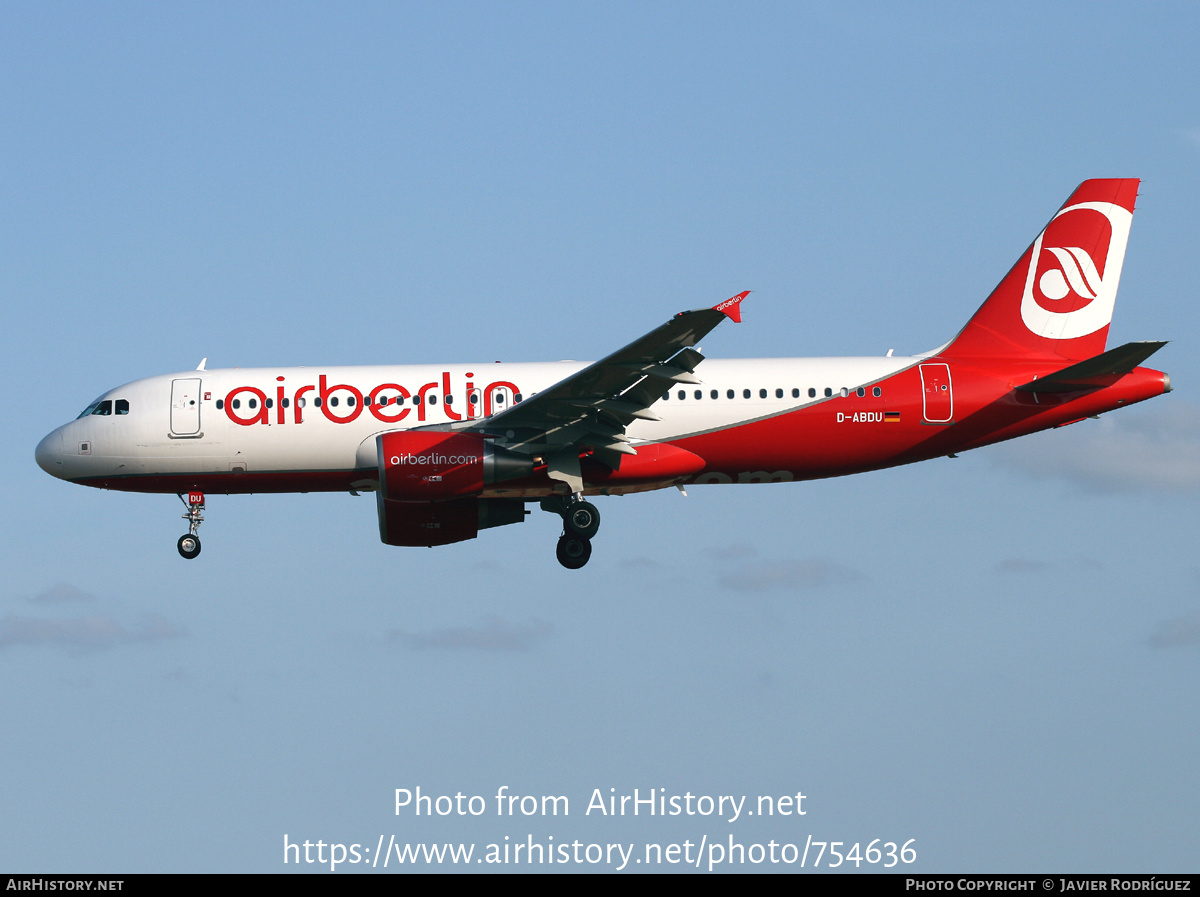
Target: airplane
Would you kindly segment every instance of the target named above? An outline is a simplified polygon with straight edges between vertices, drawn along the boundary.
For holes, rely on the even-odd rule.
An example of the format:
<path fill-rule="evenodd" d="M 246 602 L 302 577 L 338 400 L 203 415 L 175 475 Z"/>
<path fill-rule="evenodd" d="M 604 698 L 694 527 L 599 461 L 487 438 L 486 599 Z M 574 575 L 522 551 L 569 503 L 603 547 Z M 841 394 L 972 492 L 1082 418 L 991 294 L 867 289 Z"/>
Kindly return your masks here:
<path fill-rule="evenodd" d="M 599 361 L 206 370 L 206 358 L 195 370 L 138 380 L 103 393 L 77 417 L 40 440 L 36 462 L 54 477 L 103 489 L 180 495 L 190 529 L 176 543 L 182 558 L 198 557 L 206 494 L 324 491 L 375 492 L 381 541 L 396 546 L 438 546 L 475 538 L 481 530 L 523 522 L 531 502 L 563 519 L 555 555 L 564 568 L 579 569 L 588 562 L 601 517 L 590 497 L 713 484 L 789 482 L 857 473 L 941 457 L 1088 418 L 1171 391 L 1169 375 L 1139 366 L 1165 342 L 1132 342 L 1106 351 L 1106 343 L 1140 180 L 1098 178 L 1079 185 L 957 336 L 936 350 L 911 356 L 706 360 L 697 347 L 701 339 L 726 319 L 740 322 L 745 291 L 710 308 L 686 311 Z"/>

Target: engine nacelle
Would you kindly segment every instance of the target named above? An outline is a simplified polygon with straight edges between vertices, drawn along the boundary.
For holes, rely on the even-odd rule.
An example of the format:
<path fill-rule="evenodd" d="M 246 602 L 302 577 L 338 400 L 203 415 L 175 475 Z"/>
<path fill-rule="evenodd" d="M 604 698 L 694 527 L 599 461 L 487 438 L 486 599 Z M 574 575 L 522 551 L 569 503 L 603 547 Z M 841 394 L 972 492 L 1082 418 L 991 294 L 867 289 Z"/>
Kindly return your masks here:
<path fill-rule="evenodd" d="M 534 467 L 532 457 L 497 447 L 478 434 L 429 431 L 398 431 L 379 434 L 377 438 L 378 465 L 380 480 L 379 493 L 382 499 L 401 502 L 437 502 L 477 495 L 488 485 L 530 475 Z"/>
<path fill-rule="evenodd" d="M 476 538 L 480 529 L 522 522 L 526 513 L 523 501 L 516 499 L 489 499 L 465 498 L 448 501 L 418 503 L 387 500 L 381 493 L 377 495 L 380 537 L 385 544 L 400 546 L 437 546 Z"/>

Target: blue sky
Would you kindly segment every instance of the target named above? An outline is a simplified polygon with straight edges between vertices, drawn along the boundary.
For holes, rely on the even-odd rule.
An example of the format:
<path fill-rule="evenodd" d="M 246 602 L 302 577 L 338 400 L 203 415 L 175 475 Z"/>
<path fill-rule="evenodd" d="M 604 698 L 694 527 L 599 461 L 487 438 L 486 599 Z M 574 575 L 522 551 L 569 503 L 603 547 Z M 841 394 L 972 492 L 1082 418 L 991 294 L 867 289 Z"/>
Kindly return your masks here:
<path fill-rule="evenodd" d="M 1200 446 L 1195 297 L 1200 114 L 1195 5 L 711 4 L 218 4 L 8 5 L 0 9 L 0 336 L 8 385 L 0 610 L 0 868 L 25 871 L 283 871 L 283 837 L 374 845 L 378 837 L 482 843 L 527 837 L 590 842 L 916 840 L 916 871 L 1194 871 L 1199 788 L 1200 564 L 1195 555 Z M 751 288 L 742 325 L 722 327 L 704 341 L 709 357 L 912 353 L 936 347 L 957 331 L 1078 182 L 1090 177 L 1143 178 L 1110 340 L 1171 339 L 1152 363 L 1170 372 L 1175 393 L 1100 420 L 923 465 L 819 483 L 693 490 L 605 500 L 593 562 L 575 574 L 557 566 L 550 515 L 434 551 L 380 545 L 371 498 L 325 495 L 213 498 L 197 562 L 180 561 L 178 499 L 81 489 L 46 477 L 32 462 L 35 443 L 105 389 L 147 375 L 208 367 L 598 358 L 671 316 Z M 805 792 L 803 819 L 599 818 L 582 812 L 595 788 L 757 796 Z M 492 795 L 503 784 L 515 793 L 568 795 L 567 820 L 395 816 L 393 790 Z"/>

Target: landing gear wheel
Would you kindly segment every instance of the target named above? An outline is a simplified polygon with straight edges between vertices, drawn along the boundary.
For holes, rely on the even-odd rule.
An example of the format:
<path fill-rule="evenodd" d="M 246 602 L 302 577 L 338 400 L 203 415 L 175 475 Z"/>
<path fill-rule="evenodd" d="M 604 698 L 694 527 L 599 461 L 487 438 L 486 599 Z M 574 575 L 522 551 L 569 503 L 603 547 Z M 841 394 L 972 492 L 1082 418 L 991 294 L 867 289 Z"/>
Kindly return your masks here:
<path fill-rule="evenodd" d="M 193 559 L 198 556 L 201 550 L 201 543 L 197 535 L 191 534 L 185 534 L 179 538 L 177 545 L 178 550 L 181 556 L 186 559 Z"/>
<path fill-rule="evenodd" d="M 560 564 L 568 569 L 579 569 L 586 565 L 591 555 L 591 545 L 590 540 L 565 533 L 559 540 L 556 549 L 556 555 Z"/>
<path fill-rule="evenodd" d="M 570 504 L 563 515 L 565 531 L 569 534 L 585 540 L 593 538 L 598 531 L 600 524 L 600 516 L 597 508 L 588 501 L 578 501 Z"/>
<path fill-rule="evenodd" d="M 186 559 L 193 559 L 198 556 L 201 550 L 201 543 L 196 533 L 204 518 L 202 513 L 205 503 L 204 493 L 199 491 L 189 491 L 186 501 L 182 493 L 178 496 L 187 510 L 183 517 L 189 524 L 189 532 L 179 538 L 177 545 L 178 550 L 181 556 Z"/>

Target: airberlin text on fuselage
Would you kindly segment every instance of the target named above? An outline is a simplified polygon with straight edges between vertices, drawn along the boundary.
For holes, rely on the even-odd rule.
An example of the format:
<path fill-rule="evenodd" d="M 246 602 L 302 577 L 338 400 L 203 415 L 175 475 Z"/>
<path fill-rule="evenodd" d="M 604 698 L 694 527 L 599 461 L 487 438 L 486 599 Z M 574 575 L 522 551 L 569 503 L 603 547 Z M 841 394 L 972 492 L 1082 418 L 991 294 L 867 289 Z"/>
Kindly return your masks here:
<path fill-rule="evenodd" d="M 275 394 L 269 408 L 267 392 L 247 384 L 230 390 L 224 398 L 223 409 L 230 420 L 239 425 L 302 423 L 308 394 L 319 400 L 313 403 L 329 421 L 339 424 L 352 423 L 366 411 L 383 423 L 393 424 L 402 421 L 415 411 L 416 422 L 425 422 L 429 408 L 438 408 L 436 396 L 441 395 L 441 409 L 446 418 L 455 421 L 489 416 L 495 411 L 506 407 L 520 392 L 511 381 L 495 381 L 479 388 L 471 379 L 474 373 L 466 372 L 463 411 L 456 410 L 446 399 L 453 395 L 450 372 L 442 372 L 441 380 L 423 384 L 414 391 L 399 383 L 382 383 L 365 392 L 350 384 L 329 384 L 327 375 L 319 375 L 317 384 L 301 385 L 290 392 L 283 376 L 276 376 Z M 345 399 L 346 410 L 343 414 L 338 406 L 338 394 Z M 245 399 L 250 416 L 242 416 L 241 401 Z M 508 392 L 498 404 L 497 393 L 500 389 Z"/>

